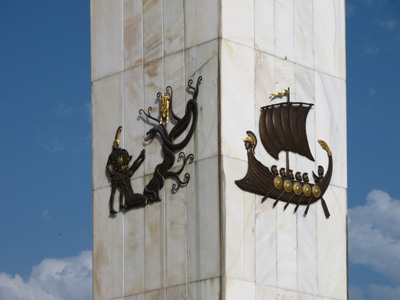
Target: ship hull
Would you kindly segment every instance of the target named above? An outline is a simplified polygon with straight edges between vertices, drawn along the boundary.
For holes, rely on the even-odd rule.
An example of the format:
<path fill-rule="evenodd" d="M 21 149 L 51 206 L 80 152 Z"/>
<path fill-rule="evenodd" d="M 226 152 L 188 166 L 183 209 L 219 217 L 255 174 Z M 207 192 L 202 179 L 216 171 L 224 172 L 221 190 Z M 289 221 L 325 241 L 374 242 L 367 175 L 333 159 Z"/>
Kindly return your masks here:
<path fill-rule="evenodd" d="M 284 202 L 289 202 L 298 205 L 308 205 L 318 201 L 321 199 L 328 188 L 332 173 L 332 156 L 329 156 L 329 164 L 327 172 L 318 185 L 321 190 L 321 195 L 316 199 L 312 194 L 308 197 L 303 194 L 297 195 L 293 191 L 287 192 L 282 188 L 277 190 L 274 185 L 274 178 L 276 177 L 269 169 L 256 159 L 252 151 L 248 150 L 248 168 L 247 173 L 243 179 L 235 181 L 236 185 L 241 189 L 245 191 Z M 311 189 L 315 184 L 309 183 Z M 291 180 L 292 184 L 296 182 L 295 180 Z M 299 182 L 303 185 L 305 183 Z"/>

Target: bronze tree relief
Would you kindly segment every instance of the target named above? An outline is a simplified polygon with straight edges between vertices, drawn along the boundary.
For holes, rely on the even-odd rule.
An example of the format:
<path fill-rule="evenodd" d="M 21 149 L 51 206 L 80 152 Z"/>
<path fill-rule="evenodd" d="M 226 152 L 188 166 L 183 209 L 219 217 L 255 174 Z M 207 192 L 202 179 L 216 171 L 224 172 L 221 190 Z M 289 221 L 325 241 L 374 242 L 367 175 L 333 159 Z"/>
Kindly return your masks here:
<path fill-rule="evenodd" d="M 306 118 L 313 104 L 298 102 L 290 102 L 290 88 L 271 95 L 271 99 L 279 97 L 287 96 L 287 102 L 265 106 L 261 108 L 259 128 L 262 143 L 266 151 L 277 160 L 280 151 L 286 151 L 286 168 L 279 168 L 274 164 L 270 169 L 257 160 L 255 156 L 255 149 L 257 145 L 257 138 L 253 132 L 247 131 L 247 137 L 244 141 L 248 157 L 248 168 L 247 173 L 243 179 L 235 181 L 236 185 L 243 190 L 263 196 L 262 203 L 268 198 L 275 199 L 273 207 L 280 201 L 286 202 L 284 209 L 290 204 L 295 204 L 295 213 L 300 205 L 307 205 L 304 215 L 307 215 L 309 208 L 311 204 L 320 200 L 326 217 L 329 218 L 330 214 L 323 196 L 329 185 L 331 179 L 333 167 L 332 154 L 327 144 L 323 140 L 318 140 L 322 148 L 327 151 L 329 162 L 328 169 L 325 175 L 323 166 L 318 166 L 318 176 L 313 171 L 314 183 L 309 183 L 308 173 L 294 172 L 289 165 L 289 151 L 296 153 L 314 161 L 313 157 L 310 150 L 306 133 Z"/>
<path fill-rule="evenodd" d="M 166 95 L 157 92 L 157 98 L 160 99 L 160 119 L 151 116 L 151 107 L 149 107 L 147 113 L 142 109 L 138 111 L 140 115 L 144 114 L 147 119 L 155 122 L 154 127 L 146 133 L 145 141 L 153 141 L 156 136 L 159 135 L 162 141 L 163 161 L 156 166 L 153 177 L 145 187 L 142 194 L 134 193 L 132 188 L 130 179 L 143 162 L 145 158 L 145 150 L 142 150 L 140 154 L 129 168 L 129 165 L 132 158 L 126 150 L 119 148 L 119 135 L 122 129 L 122 125 L 118 127 L 113 145 L 113 149 L 107 161 L 106 169 L 111 179 L 111 185 L 112 189 L 109 204 L 110 214 L 114 215 L 118 213 L 113 208 L 114 199 L 116 190 L 120 189 L 120 195 L 119 202 L 121 210 L 144 207 L 148 204 L 161 201 L 159 196 L 159 192 L 163 187 L 165 178 L 172 178 L 178 183 L 174 183 L 172 187 L 172 193 L 177 192 L 180 187 L 184 187 L 189 183 L 190 177 L 190 173 L 185 173 L 182 179 L 179 177 L 185 168 L 187 163 L 192 163 L 195 155 L 191 154 L 187 156 L 181 151 L 178 156 L 178 161 L 183 160 L 183 164 L 178 171 L 170 171 L 175 162 L 175 153 L 186 147 L 194 133 L 197 122 L 198 112 L 197 98 L 202 77 L 198 77 L 196 86 L 193 86 L 193 80 L 188 81 L 187 91 L 193 94 L 193 98 L 187 102 L 185 113 L 182 117 L 177 116 L 173 110 L 173 90 L 169 85 L 166 89 Z M 171 119 L 175 124 L 169 132 L 167 129 L 167 125 Z M 186 135 L 182 141 L 176 143 L 175 140 L 182 135 L 186 131 Z"/>
<path fill-rule="evenodd" d="M 159 192 L 163 187 L 165 178 L 173 178 L 178 182 L 172 186 L 172 193 L 176 192 L 179 188 L 187 185 L 190 179 L 190 174 L 186 173 L 182 179 L 179 177 L 187 163 L 193 162 L 194 157 L 192 153 L 187 156 L 181 151 L 178 160 L 183 160 L 183 166 L 176 172 L 170 171 L 175 162 L 175 152 L 179 151 L 187 145 L 193 134 L 197 123 L 198 113 L 197 97 L 202 77 L 200 76 L 197 80 L 196 87 L 192 86 L 194 80 L 189 79 L 187 90 L 193 94 L 193 98 L 187 102 L 186 109 L 184 116 L 179 117 L 174 113 L 173 106 L 173 90 L 169 85 L 166 89 L 168 95 L 164 95 L 159 92 L 157 96 L 160 100 L 160 121 L 150 115 L 151 107 L 149 107 L 147 114 L 142 108 L 138 114 L 144 114 L 147 118 L 156 122 L 153 128 L 148 131 L 145 138 L 146 141 L 152 141 L 156 135 L 160 135 L 162 142 L 162 150 L 164 154 L 164 158 L 162 162 L 156 166 L 153 177 L 144 189 L 143 195 L 146 197 L 149 204 L 160 201 Z M 176 122 L 170 131 L 168 131 L 166 125 L 171 118 Z M 189 128 L 185 138 L 181 142 L 175 143 L 175 140 L 185 132 Z"/>

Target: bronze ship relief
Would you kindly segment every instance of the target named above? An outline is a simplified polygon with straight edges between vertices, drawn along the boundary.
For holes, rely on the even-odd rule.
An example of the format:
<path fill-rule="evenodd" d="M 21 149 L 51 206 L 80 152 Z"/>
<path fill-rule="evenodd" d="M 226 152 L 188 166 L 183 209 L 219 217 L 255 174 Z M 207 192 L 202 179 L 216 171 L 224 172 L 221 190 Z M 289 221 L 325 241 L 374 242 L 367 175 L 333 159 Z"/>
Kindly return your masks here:
<path fill-rule="evenodd" d="M 318 166 L 318 175 L 313 172 L 314 183 L 309 183 L 308 173 L 294 172 L 289 168 L 289 151 L 303 156 L 313 161 L 315 161 L 310 150 L 306 133 L 306 122 L 308 114 L 314 104 L 299 102 L 290 102 L 290 88 L 270 95 L 271 100 L 273 98 L 287 96 L 287 102 L 269 105 L 262 107 L 259 124 L 259 130 L 262 143 L 266 151 L 273 157 L 278 160 L 278 156 L 281 151 L 286 151 L 286 168 L 279 168 L 274 164 L 270 169 L 261 163 L 255 156 L 255 149 L 257 145 L 257 139 L 254 133 L 250 131 L 245 132 L 248 135 L 244 141 L 248 157 L 248 168 L 247 173 L 243 179 L 235 181 L 236 185 L 242 190 L 263 196 L 262 203 L 268 198 L 275 199 L 273 207 L 280 201 L 286 202 L 284 210 L 291 204 L 295 204 L 295 213 L 300 205 L 307 205 L 304 215 L 306 216 L 310 205 L 320 200 L 326 217 L 329 218 L 330 214 L 326 202 L 323 197 L 329 185 L 331 179 L 333 166 L 332 154 L 327 144 L 321 140 L 318 141 L 322 148 L 327 151 L 329 161 L 327 173 L 324 176 L 324 167 Z"/>

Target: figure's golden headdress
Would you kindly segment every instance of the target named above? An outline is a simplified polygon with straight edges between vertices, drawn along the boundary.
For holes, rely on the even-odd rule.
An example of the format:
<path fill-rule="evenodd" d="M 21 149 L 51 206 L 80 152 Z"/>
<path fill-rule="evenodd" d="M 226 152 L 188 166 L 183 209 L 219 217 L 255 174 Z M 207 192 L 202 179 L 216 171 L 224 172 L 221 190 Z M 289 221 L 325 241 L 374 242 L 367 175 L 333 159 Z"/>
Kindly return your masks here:
<path fill-rule="evenodd" d="M 244 140 L 244 142 L 250 142 L 253 146 L 253 148 L 254 150 L 257 144 L 257 139 L 255 135 L 252 131 L 246 131 L 247 135 L 247 136 Z"/>
<path fill-rule="evenodd" d="M 114 138 L 113 146 L 114 148 L 118 148 L 119 144 L 120 144 L 119 135 L 122 129 L 122 126 L 119 126 L 116 132 L 115 139 Z"/>

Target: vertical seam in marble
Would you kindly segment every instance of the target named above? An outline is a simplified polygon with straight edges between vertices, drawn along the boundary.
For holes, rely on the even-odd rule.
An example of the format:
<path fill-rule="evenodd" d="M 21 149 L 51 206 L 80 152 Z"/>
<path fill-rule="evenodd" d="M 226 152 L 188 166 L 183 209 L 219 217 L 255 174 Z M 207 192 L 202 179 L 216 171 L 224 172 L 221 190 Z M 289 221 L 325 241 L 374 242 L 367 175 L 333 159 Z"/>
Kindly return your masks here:
<path fill-rule="evenodd" d="M 253 102 L 254 100 L 253 109 L 253 114 L 255 110 L 256 88 L 256 62 L 257 58 L 256 51 L 256 12 L 256 0 L 254 0 L 253 3 L 253 67 Z M 254 208 L 253 212 L 254 218 L 252 226 L 253 226 L 254 241 L 253 262 L 254 270 L 253 268 L 254 282 L 254 294 L 256 298 L 256 290 L 257 292 L 256 285 L 257 280 L 256 273 L 256 259 L 257 255 L 256 230 L 256 205 L 257 197 L 255 197 L 254 200 Z M 254 126 L 254 121 L 253 124 Z"/>
<path fill-rule="evenodd" d="M 163 268 L 162 287 L 165 291 L 163 296 L 165 300 L 166 300 L 167 296 L 166 288 L 167 286 L 167 254 L 166 247 L 167 249 L 166 228 L 167 228 L 166 221 L 166 211 L 167 207 L 166 202 L 166 195 L 167 191 L 165 186 L 164 188 L 164 200 L 162 205 L 164 209 L 162 211 L 162 215 L 164 227 L 162 233 L 162 260 Z M 162 74 L 164 74 L 162 77 L 162 86 L 164 90 L 165 88 L 165 68 L 164 45 L 164 4 L 163 6 L 164 0 L 160 0 L 161 2 L 161 15 L 162 19 L 161 42 L 161 58 Z"/>
<path fill-rule="evenodd" d="M 316 252 L 316 294 L 319 295 L 319 268 L 318 264 L 319 260 L 318 258 L 319 254 L 318 248 L 318 244 L 319 228 L 318 223 L 319 225 L 318 214 L 318 210 L 316 213 L 316 242 L 315 246 Z"/>
<path fill-rule="evenodd" d="M 312 46 L 313 44 L 312 51 L 312 59 L 313 57 L 312 66 L 312 70 L 313 68 L 315 72 L 315 34 L 314 30 L 315 26 L 315 21 L 313 15 L 314 17 L 314 1 L 313 0 L 311 1 L 312 9 L 311 7 L 311 12 L 312 20 L 311 18 L 312 26 L 311 24 L 312 30 Z M 314 81 L 314 104 L 315 102 L 315 79 Z"/>
<path fill-rule="evenodd" d="M 185 253 L 186 257 L 186 263 L 185 270 L 186 272 L 185 277 L 186 291 L 187 299 L 189 296 L 188 286 L 189 284 L 189 233 L 188 210 L 189 207 L 188 202 L 188 195 L 189 193 L 187 188 L 185 189 L 186 211 L 186 249 Z M 185 27 L 186 21 L 186 12 L 185 1 L 182 1 L 183 9 L 183 49 L 184 77 L 183 75 L 184 80 L 184 84 L 186 84 L 186 30 L 186 25 Z M 197 130 L 195 130 L 194 135 L 194 140 L 196 141 Z M 186 104 L 186 95 L 185 97 L 185 106 Z M 196 147 L 194 147 L 194 153 L 196 153 L 195 151 Z M 194 162 L 195 166 L 196 162 Z M 196 188 L 196 183 L 195 186 Z"/>
<path fill-rule="evenodd" d="M 161 239 L 162 247 L 161 245 L 162 253 L 162 262 L 163 260 L 162 269 L 162 284 L 161 288 L 165 288 L 165 292 L 162 298 L 166 299 L 166 295 L 167 293 L 166 289 L 168 284 L 168 276 L 167 259 L 167 255 L 168 247 L 166 239 L 167 231 L 167 222 L 166 217 L 167 213 L 168 205 L 166 205 L 166 186 L 164 186 L 164 200 L 162 204 L 163 209 L 162 211 L 162 215 L 164 227 L 160 234 L 162 235 Z M 165 25 L 164 8 L 165 0 L 160 0 L 162 22 L 161 23 L 161 58 L 162 72 L 163 76 L 162 77 L 162 84 L 163 90 L 165 87 L 165 79 L 166 75 L 165 64 L 164 41 L 164 31 Z"/>
<path fill-rule="evenodd" d="M 186 232 L 185 237 L 186 241 L 185 245 L 186 247 L 184 252 L 185 254 L 185 269 L 184 267 L 185 272 L 184 276 L 185 290 L 185 298 L 188 298 L 188 249 L 189 251 L 188 242 L 189 238 L 188 237 L 188 210 L 187 212 L 188 204 L 188 192 L 187 194 L 188 189 L 186 187 L 185 189 L 185 230 Z M 183 65 L 183 75 L 184 87 L 186 87 L 186 66 L 185 62 L 186 60 L 185 41 L 183 41 L 182 53 Z M 183 31 L 183 36 L 185 36 L 185 1 L 182 0 L 182 11 L 183 15 L 182 17 L 183 25 L 182 29 Z M 185 97 L 184 96 L 185 108 L 187 102 Z M 187 166 L 185 169 L 186 173 L 187 171 Z"/>
<path fill-rule="evenodd" d="M 276 209 L 275 212 L 275 222 L 276 226 L 275 231 L 275 240 L 276 244 L 275 251 L 275 258 L 276 256 L 275 263 L 275 286 L 277 289 L 278 281 L 278 215 Z M 274 56 L 273 54 L 274 59 L 273 64 L 274 64 L 273 68 L 274 80 L 274 87 L 276 91 L 276 84 L 277 80 L 276 75 L 276 57 L 277 59 L 276 52 L 276 5 L 276 1 L 274 1 Z"/>
<path fill-rule="evenodd" d="M 141 53 L 142 69 L 142 83 L 141 94 L 143 106 L 145 106 L 145 78 L 144 73 L 145 75 L 144 54 L 144 12 L 143 14 L 144 7 L 143 2 L 142 0 L 141 11 L 141 20 L 142 24 L 141 29 L 142 33 L 141 37 L 142 37 L 141 41 L 142 45 L 141 44 L 142 49 Z M 147 290 L 146 285 L 146 262 L 147 258 L 146 251 L 146 212 L 145 208 L 143 208 L 144 212 L 143 213 L 143 230 L 144 228 L 143 237 L 143 248 L 144 252 L 143 257 L 143 284 L 144 298 L 146 298 L 146 294 Z M 146 184 L 146 169 L 144 164 L 143 169 L 143 188 Z M 142 131 L 144 137 L 145 135 L 145 127 L 143 124 Z"/>
<path fill-rule="evenodd" d="M 293 22 L 293 70 L 294 74 L 293 81 L 295 92 L 296 100 L 300 100 L 298 99 L 297 98 L 297 91 L 296 86 L 297 86 L 296 65 L 295 66 L 296 58 L 296 52 L 297 48 L 296 39 L 296 0 L 293 0 L 293 16 L 292 14 Z M 297 213 L 296 214 L 296 266 L 296 282 L 296 290 L 298 293 L 299 289 L 299 237 L 298 239 L 299 231 L 299 217 Z"/>
<path fill-rule="evenodd" d="M 226 295 L 226 292 L 224 288 L 225 265 L 225 250 L 226 246 L 225 227 L 226 223 L 225 216 L 225 200 L 223 196 L 222 159 L 222 149 L 221 132 L 222 128 L 221 121 L 221 76 L 221 45 L 222 39 L 218 39 L 218 66 L 217 77 L 218 75 L 217 84 L 217 107 L 218 111 L 217 116 L 218 124 L 217 122 L 218 130 L 218 175 L 219 185 L 218 187 L 220 216 L 219 225 L 220 226 L 219 230 L 220 238 L 219 236 L 220 244 L 220 272 L 221 278 L 220 283 L 221 299 L 225 299 Z M 220 15 L 222 12 L 222 1 L 220 1 Z M 219 22 L 221 23 L 221 16 L 219 16 Z M 220 24 L 220 31 L 222 25 Z"/>
<path fill-rule="evenodd" d="M 125 212 L 123 212 L 122 215 L 122 295 L 125 296 Z M 121 80 L 122 104 L 122 123 L 125 128 L 125 71 L 123 71 L 121 75 Z M 121 10 L 122 10 L 121 14 L 122 14 L 121 20 L 122 24 L 121 29 L 122 27 L 122 42 L 121 40 L 122 46 L 121 44 L 122 52 L 122 65 L 124 70 L 124 23 L 123 25 L 124 19 L 124 9 L 123 0 L 122 1 Z M 126 130 L 124 132 L 123 138 L 124 136 L 123 144 L 124 142 L 124 148 L 126 148 L 126 137 L 128 136 Z"/>
<path fill-rule="evenodd" d="M 293 21 L 293 35 L 292 39 L 293 43 L 293 63 L 297 62 L 296 61 L 296 48 L 297 50 L 296 43 L 296 3 L 295 5 L 296 1 L 297 0 L 293 0 L 293 13 L 292 17 Z M 297 217 L 296 218 L 297 220 Z"/>
<path fill-rule="evenodd" d="M 185 200 L 186 204 L 185 215 L 186 239 L 186 244 L 185 242 L 186 248 L 185 254 L 186 258 L 185 271 L 185 281 L 184 281 L 186 286 L 185 289 L 186 297 L 188 297 L 188 269 L 189 261 L 188 263 L 189 257 L 188 253 L 189 251 L 189 240 L 188 236 L 189 232 L 188 215 L 188 190 L 186 187 L 185 192 Z M 182 1 L 183 19 L 183 29 L 182 27 L 183 33 L 183 69 L 184 75 L 183 74 L 184 81 L 184 85 L 186 82 L 186 41 L 185 20 L 185 15 L 186 17 L 185 8 L 185 1 Z M 195 130 L 194 135 L 195 136 L 196 136 L 197 130 Z M 185 96 L 185 106 L 186 104 L 186 94 Z M 187 172 L 187 167 L 186 170 Z"/>

